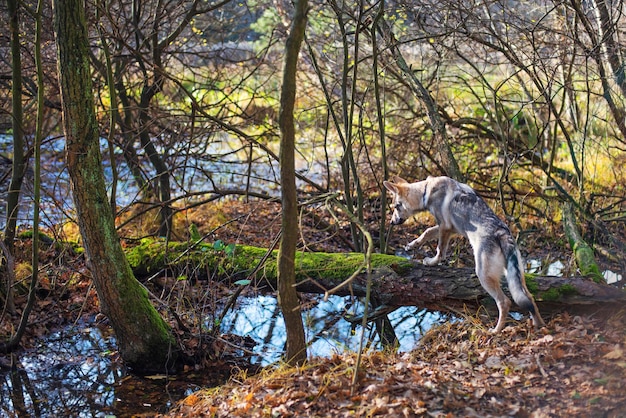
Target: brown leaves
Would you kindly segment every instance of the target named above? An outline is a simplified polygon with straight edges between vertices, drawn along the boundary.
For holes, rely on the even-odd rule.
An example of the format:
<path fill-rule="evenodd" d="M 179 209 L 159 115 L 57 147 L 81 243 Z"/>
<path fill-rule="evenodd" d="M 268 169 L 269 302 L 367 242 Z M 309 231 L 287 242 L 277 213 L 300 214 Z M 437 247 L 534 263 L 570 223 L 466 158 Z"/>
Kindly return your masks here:
<path fill-rule="evenodd" d="M 356 356 L 351 354 L 337 355 L 328 359 L 315 359 L 304 368 L 267 370 L 259 375 L 232 382 L 216 389 L 196 393 L 176 407 L 170 416 L 355 416 L 360 417 L 383 416 L 574 416 L 594 416 L 618 411 L 626 402 L 626 368 L 624 361 L 625 324 L 608 326 L 600 320 L 562 315 L 552 321 L 546 334 L 532 334 L 522 326 L 508 327 L 500 334 L 495 336 L 467 321 L 455 324 L 446 324 L 430 332 L 412 353 L 395 354 L 372 352 L 363 357 L 356 393 L 352 396 L 350 390 Z"/>

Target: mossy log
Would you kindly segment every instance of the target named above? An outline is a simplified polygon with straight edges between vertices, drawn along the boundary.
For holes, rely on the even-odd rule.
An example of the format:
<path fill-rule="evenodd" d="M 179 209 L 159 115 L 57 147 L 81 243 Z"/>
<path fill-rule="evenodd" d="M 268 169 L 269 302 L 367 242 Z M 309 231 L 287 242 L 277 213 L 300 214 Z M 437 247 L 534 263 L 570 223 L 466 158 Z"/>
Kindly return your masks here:
<path fill-rule="evenodd" d="M 269 252 L 263 248 L 239 245 L 226 249 L 221 246 L 207 244 L 191 245 L 187 243 L 170 242 L 166 249 L 164 241 L 145 239 L 137 246 L 127 249 L 127 255 L 136 276 L 141 280 L 166 274 L 202 280 L 209 276 L 214 279 L 237 281 L 248 278 L 254 286 L 276 288 L 276 251 Z M 391 306 L 416 306 L 439 311 L 456 311 L 479 306 L 494 307 L 493 301 L 480 285 L 473 268 L 456 268 L 444 266 L 428 266 L 400 257 L 390 255 L 374 254 L 371 261 L 372 294 L 380 304 Z M 565 310 L 575 313 L 587 308 L 591 309 L 610 308 L 626 302 L 626 291 L 582 277 L 562 277 L 526 275 L 527 287 L 535 296 L 540 310 L 546 313 Z M 359 253 L 333 253 L 297 252 L 296 257 L 296 278 L 298 291 L 322 294 L 336 286 L 349 277 L 358 269 L 362 269 L 364 255 Z M 351 294 L 361 296 L 365 294 L 367 274 L 362 270 L 349 285 L 336 292 L 340 295 Z"/>

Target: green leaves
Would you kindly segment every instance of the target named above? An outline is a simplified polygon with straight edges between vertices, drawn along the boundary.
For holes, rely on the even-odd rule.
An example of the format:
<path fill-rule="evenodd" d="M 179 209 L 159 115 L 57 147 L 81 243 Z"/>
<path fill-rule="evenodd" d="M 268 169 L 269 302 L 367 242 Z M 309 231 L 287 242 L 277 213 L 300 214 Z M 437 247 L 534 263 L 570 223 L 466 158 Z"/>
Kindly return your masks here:
<path fill-rule="evenodd" d="M 217 240 L 213 245 L 213 249 L 216 251 L 223 251 L 227 256 L 231 256 L 234 255 L 236 245 L 233 243 L 227 245 L 221 240 Z"/>

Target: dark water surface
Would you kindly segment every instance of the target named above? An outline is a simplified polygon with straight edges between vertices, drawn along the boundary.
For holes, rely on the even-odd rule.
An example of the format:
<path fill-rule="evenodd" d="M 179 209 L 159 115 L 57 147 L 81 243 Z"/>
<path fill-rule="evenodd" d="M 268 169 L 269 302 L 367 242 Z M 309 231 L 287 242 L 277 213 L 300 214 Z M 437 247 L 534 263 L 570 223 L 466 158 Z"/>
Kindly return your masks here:
<path fill-rule="evenodd" d="M 53 333 L 34 348 L 13 357 L 0 357 L 0 417 L 118 417 L 165 412 L 181 399 L 202 387 L 211 387 L 224 383 L 224 378 L 218 375 L 212 376 L 205 371 L 187 375 L 137 377 L 127 371 L 117 353 L 115 339 L 108 327 L 98 327 L 82 323 Z M 285 342 L 284 324 L 275 297 L 261 296 L 242 298 L 237 308 L 224 317 L 221 327 L 223 333 L 251 337 L 256 343 L 251 359 L 255 364 L 266 365 L 279 361 Z M 311 299 L 303 317 L 310 346 L 309 356 L 329 356 L 335 353 L 358 350 L 362 327 L 354 325 L 344 318 L 361 315 L 362 304 L 349 298 L 332 297 L 326 302 L 318 298 Z M 389 315 L 399 340 L 401 351 L 410 350 L 424 331 L 440 320 L 441 316 L 407 306 Z M 377 335 L 368 328 L 366 336 L 372 349 L 380 348 Z"/>
<path fill-rule="evenodd" d="M 0 408 L 0 417 L 96 417 L 127 416 L 139 413 L 154 412 L 165 412 L 179 399 L 199 388 L 201 383 L 195 384 L 192 377 L 187 381 L 171 380 L 165 376 L 137 377 L 128 373 L 116 352 L 115 339 L 107 328 L 72 326 L 41 341 L 38 346 L 6 361 L 14 363 L 12 368 L 3 367 L 0 371 L 0 394 L 2 401 Z"/>

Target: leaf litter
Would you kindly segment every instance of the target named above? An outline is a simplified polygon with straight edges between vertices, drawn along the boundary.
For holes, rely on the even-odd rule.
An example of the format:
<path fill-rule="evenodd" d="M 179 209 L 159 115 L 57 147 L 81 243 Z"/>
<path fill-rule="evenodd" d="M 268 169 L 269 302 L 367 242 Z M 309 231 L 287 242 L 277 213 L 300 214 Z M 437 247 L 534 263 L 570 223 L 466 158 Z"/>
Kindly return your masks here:
<path fill-rule="evenodd" d="M 509 326 L 496 336 L 490 333 L 474 318 L 444 324 L 428 331 L 414 350 L 404 353 L 370 351 L 363 355 L 355 391 L 351 387 L 357 357 L 355 353 L 337 354 L 329 358 L 314 358 L 302 367 L 273 366 L 255 375 L 248 375 L 243 371 L 233 376 L 229 382 L 216 388 L 200 390 L 184 399 L 165 416 L 176 417 L 361 417 L 384 416 L 413 417 L 563 417 L 626 417 L 626 357 L 624 350 L 626 339 L 626 309 L 606 316 L 594 315 L 574 316 L 564 312 L 554 316 L 547 327 L 538 332 L 532 332 L 528 323 Z"/>

